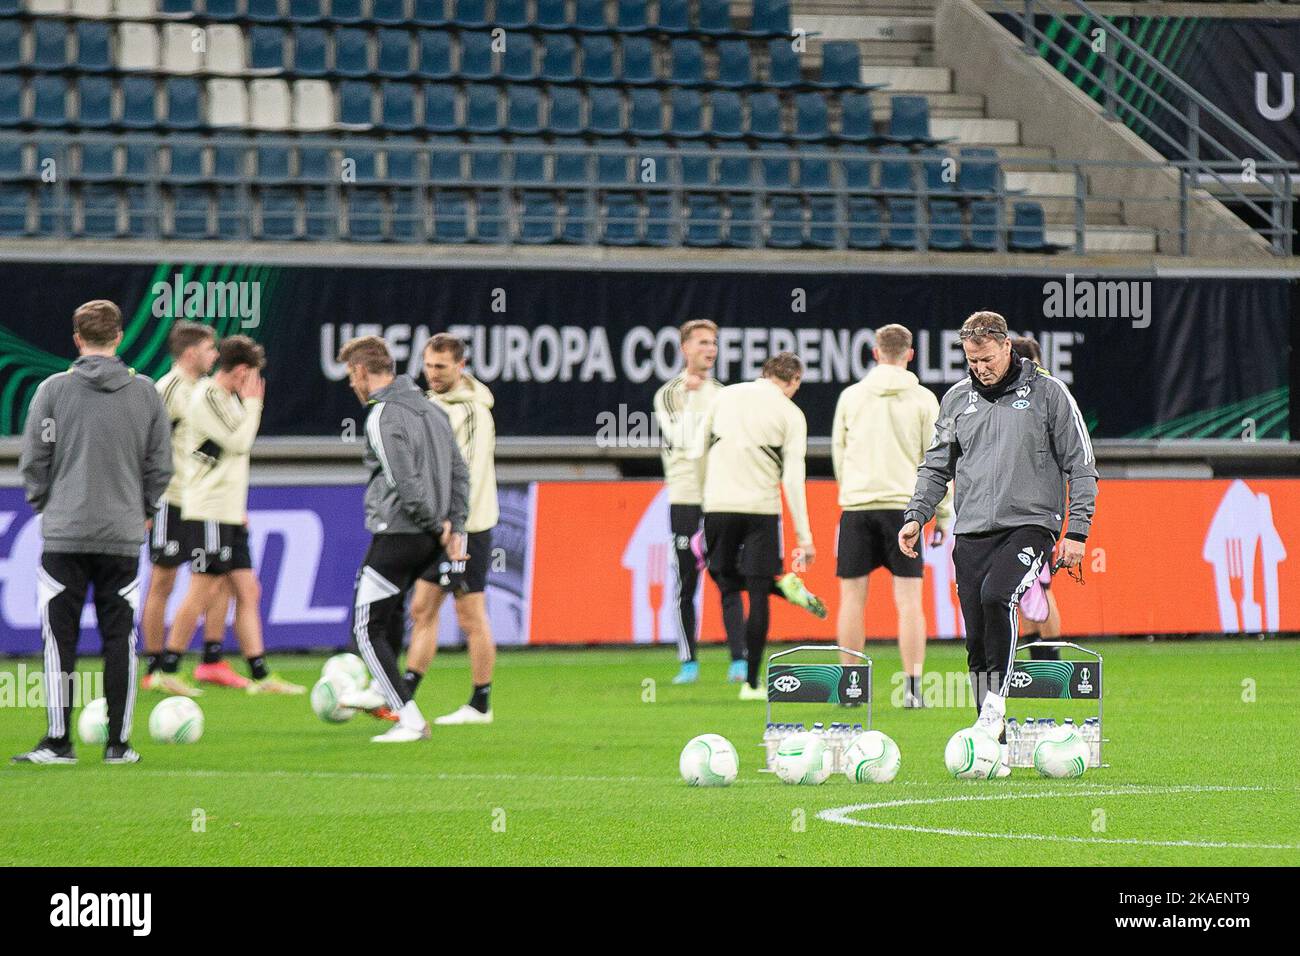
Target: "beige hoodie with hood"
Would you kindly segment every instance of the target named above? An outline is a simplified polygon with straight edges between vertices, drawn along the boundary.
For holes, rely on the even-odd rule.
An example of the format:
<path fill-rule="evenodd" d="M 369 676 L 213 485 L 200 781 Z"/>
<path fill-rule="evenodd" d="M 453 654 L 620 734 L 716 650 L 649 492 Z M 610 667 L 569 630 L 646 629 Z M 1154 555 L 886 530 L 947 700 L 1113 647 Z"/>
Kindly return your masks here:
<path fill-rule="evenodd" d="M 495 526 L 499 517 L 495 468 L 495 427 L 492 411 L 494 399 L 488 387 L 468 374 L 463 374 L 457 386 L 443 395 L 429 389 L 428 397 L 446 412 L 450 420 L 457 444 L 469 470 L 469 511 L 465 530 L 470 533 L 485 531 Z"/>

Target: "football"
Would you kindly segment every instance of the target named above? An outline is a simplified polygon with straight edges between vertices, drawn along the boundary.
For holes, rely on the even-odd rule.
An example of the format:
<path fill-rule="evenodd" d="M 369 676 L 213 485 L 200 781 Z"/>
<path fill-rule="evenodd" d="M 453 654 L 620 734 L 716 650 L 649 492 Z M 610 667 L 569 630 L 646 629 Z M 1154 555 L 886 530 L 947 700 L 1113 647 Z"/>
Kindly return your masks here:
<path fill-rule="evenodd" d="M 336 674 L 322 676 L 312 688 L 309 699 L 313 712 L 322 720 L 329 723 L 341 723 L 350 720 L 355 714 L 355 710 L 341 705 L 339 698 L 342 693 L 353 688 L 349 680 L 344 676 Z"/>
<path fill-rule="evenodd" d="M 985 779 L 993 777 L 1002 762 L 999 743 L 979 728 L 970 727 L 960 730 L 951 737 L 945 748 L 945 763 L 949 772 L 958 779 Z"/>
<path fill-rule="evenodd" d="M 819 735 L 805 732 L 789 735 L 780 742 L 774 761 L 774 770 L 779 779 L 788 784 L 805 785 L 819 785 L 831 774 L 824 741 Z"/>
<path fill-rule="evenodd" d="M 153 740 L 159 743 L 178 744 L 194 743 L 201 738 L 204 728 L 204 718 L 202 710 L 191 698 L 174 696 L 165 699 L 153 708 L 149 718 L 149 733 Z"/>
<path fill-rule="evenodd" d="M 684 781 L 692 786 L 709 787 L 729 786 L 736 779 L 738 772 L 738 754 L 729 740 L 717 734 L 704 734 L 692 738 L 684 747 L 679 758 L 679 770 Z"/>
<path fill-rule="evenodd" d="M 1053 729 L 1036 745 L 1033 756 L 1033 765 L 1040 775 L 1051 778 L 1070 778 L 1082 776 L 1086 770 L 1089 756 L 1089 747 L 1074 727 L 1062 726 Z"/>
<path fill-rule="evenodd" d="M 851 782 L 860 783 L 868 782 L 887 783 L 895 778 L 900 767 L 901 755 L 898 746 L 889 736 L 874 730 L 859 735 L 852 740 L 844 753 L 843 772 Z"/>
<path fill-rule="evenodd" d="M 108 724 L 107 703 L 105 698 L 98 698 L 88 702 L 82 709 L 78 719 L 78 734 L 81 741 L 86 744 L 93 745 L 103 744 L 107 742 L 108 734 Z"/>
<path fill-rule="evenodd" d="M 321 677 L 334 679 L 336 688 L 340 691 L 348 689 L 361 690 L 368 686 L 370 678 L 366 665 L 359 656 L 349 653 L 341 653 L 328 658 L 321 671 Z M 351 685 L 350 689 L 344 685 Z"/>

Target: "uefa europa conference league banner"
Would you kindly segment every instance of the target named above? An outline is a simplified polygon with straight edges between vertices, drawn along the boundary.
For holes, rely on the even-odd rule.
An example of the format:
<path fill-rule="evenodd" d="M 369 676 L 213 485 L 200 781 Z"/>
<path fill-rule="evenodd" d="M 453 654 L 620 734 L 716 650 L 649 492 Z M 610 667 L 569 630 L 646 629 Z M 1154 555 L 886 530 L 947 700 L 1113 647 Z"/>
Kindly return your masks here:
<path fill-rule="evenodd" d="M 712 317 L 722 328 L 717 372 L 728 383 L 754 378 L 766 356 L 783 349 L 798 351 L 808 368 L 799 397 L 813 436 L 828 436 L 837 394 L 867 371 L 875 326 L 899 321 L 916 332 L 917 375 L 939 394 L 966 373 L 956 329 L 977 308 L 1001 311 L 1014 329 L 1035 335 L 1044 346 L 1045 364 L 1071 386 L 1096 437 L 1240 437 L 1245 417 L 1257 423 L 1255 437 L 1279 437 L 1297 426 L 1285 392 L 1294 283 L 1283 280 L 863 273 L 858 274 L 345 268 L 171 264 L 7 264 L 0 264 L 0 351 L 13 354 L 0 367 L 0 434 L 16 433 L 36 385 L 73 355 L 68 318 L 78 303 L 108 297 L 122 305 L 128 327 L 122 352 L 128 362 L 150 376 L 166 370 L 165 328 L 176 314 L 214 324 L 223 335 L 242 331 L 265 344 L 270 362 L 263 435 L 353 435 L 361 412 L 334 357 L 343 340 L 372 332 L 387 339 L 403 370 L 419 375 L 422 345 L 431 334 L 450 330 L 469 341 L 471 370 L 494 390 L 498 432 L 505 436 L 577 436 L 630 445 L 654 442 L 649 413 L 653 392 L 677 370 L 676 324 L 688 317 Z"/>
<path fill-rule="evenodd" d="M 1053 584 L 1066 635 L 1300 631 L 1300 480 L 1104 480 L 1083 569 L 1083 586 L 1058 573 Z M 499 644 L 674 644 L 678 631 L 673 588 L 675 573 L 666 493 L 660 481 L 550 482 L 500 487 L 501 521 L 494 532 L 487 598 L 495 639 Z M 250 549 L 263 586 L 262 613 L 270 649 L 341 647 L 347 644 L 353 576 L 369 540 L 362 526 L 361 487 L 255 487 L 250 507 Z M 40 529 L 17 488 L 0 488 L 0 653 L 36 654 L 41 646 L 36 600 Z M 950 537 L 941 548 L 925 549 L 924 607 L 930 636 L 955 639 L 964 633 L 954 582 Z M 821 557 L 804 575 L 812 591 L 836 601 L 833 547 L 838 512 L 834 482 L 809 481 L 810 518 Z M 774 601 L 771 630 L 775 640 L 834 639 L 834 616 L 820 621 L 782 601 Z M 894 639 L 896 631 L 892 593 L 882 569 L 871 584 L 866 630 L 873 639 Z M 699 599 L 704 640 L 721 642 L 723 634 L 717 591 L 707 581 Z M 440 643 L 459 643 L 450 601 L 440 621 Z M 170 605 L 173 612 L 187 583 L 184 570 Z M 93 608 L 87 607 L 82 623 L 93 636 Z M 83 645 L 89 653 L 98 648 L 97 636 Z M 785 541 L 794 540 L 787 515 Z"/>

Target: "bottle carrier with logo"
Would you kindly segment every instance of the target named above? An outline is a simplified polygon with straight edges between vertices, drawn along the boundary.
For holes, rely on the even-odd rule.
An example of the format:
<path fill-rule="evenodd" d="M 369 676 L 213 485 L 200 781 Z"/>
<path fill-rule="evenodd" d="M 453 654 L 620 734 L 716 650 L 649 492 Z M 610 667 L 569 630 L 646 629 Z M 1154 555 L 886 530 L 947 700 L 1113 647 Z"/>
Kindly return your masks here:
<path fill-rule="evenodd" d="M 762 745 L 765 749 L 765 770 L 771 771 L 781 734 L 774 734 L 773 705 L 799 703 L 837 706 L 830 733 L 825 732 L 828 753 L 832 755 L 834 772 L 839 772 L 842 753 L 851 738 L 849 729 L 855 723 L 862 723 L 862 731 L 870 730 L 872 725 L 872 661 L 864 652 L 836 646 L 806 645 L 771 654 L 768 660 L 766 677 L 767 699 L 765 730 Z M 845 653 L 861 660 L 862 664 L 818 663 L 791 663 L 782 659 L 805 652 Z M 840 708 L 840 704 L 857 706 Z"/>
<path fill-rule="evenodd" d="M 1067 648 L 1090 657 L 1086 660 L 1014 660 L 1007 698 L 1007 739 L 1009 763 L 1013 767 L 1033 767 L 1033 750 L 1046 728 L 1056 727 L 1057 714 L 1046 713 L 1047 705 L 1040 711 L 1026 710 L 1023 716 L 1011 714 L 1011 700 L 1096 701 L 1096 718 L 1088 717 L 1076 727 L 1089 746 L 1088 768 L 1110 766 L 1103 762 L 1103 703 L 1102 656 L 1095 651 L 1070 642 L 1041 640 L 1017 648 L 1018 652 L 1031 648 Z"/>

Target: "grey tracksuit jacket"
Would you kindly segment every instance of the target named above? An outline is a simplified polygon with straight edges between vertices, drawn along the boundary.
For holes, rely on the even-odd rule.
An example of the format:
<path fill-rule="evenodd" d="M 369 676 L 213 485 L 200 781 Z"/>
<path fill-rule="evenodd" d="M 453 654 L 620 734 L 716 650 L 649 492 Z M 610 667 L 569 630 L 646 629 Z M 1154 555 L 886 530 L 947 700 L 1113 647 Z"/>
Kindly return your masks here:
<path fill-rule="evenodd" d="M 153 515 L 173 473 L 170 424 L 161 399 L 150 379 L 136 373 L 116 357 L 83 356 L 66 372 L 51 376 L 39 386 L 30 404 L 23 436 L 20 467 L 28 502 L 42 517 L 43 546 L 47 552 L 136 556 L 146 536 L 145 522 Z"/>
<path fill-rule="evenodd" d="M 1021 367 L 997 395 L 981 396 L 970 376 L 953 386 L 942 399 L 934 437 L 918 472 L 916 489 L 904 516 L 925 525 L 943 497 L 949 480 L 955 481 L 953 534 L 977 534 L 1025 526 L 1042 526 L 1059 538 L 1065 517 L 1067 482 L 1069 489 L 1069 511 L 1065 537 L 1086 541 L 1094 511 L 1098 474 L 1089 434 L 1079 409 L 1065 384 L 1031 361 L 1012 357 Z"/>
<path fill-rule="evenodd" d="M 387 386 L 372 394 L 365 427 L 366 443 L 362 461 L 372 473 L 364 496 L 366 529 L 373 534 L 430 532 L 439 535 L 444 521 L 450 521 L 453 532 L 464 532 L 468 512 L 469 476 L 446 413 L 428 399 L 407 375 L 399 375 Z"/>

